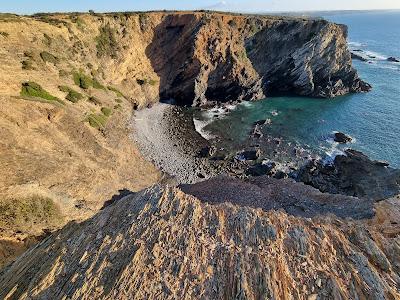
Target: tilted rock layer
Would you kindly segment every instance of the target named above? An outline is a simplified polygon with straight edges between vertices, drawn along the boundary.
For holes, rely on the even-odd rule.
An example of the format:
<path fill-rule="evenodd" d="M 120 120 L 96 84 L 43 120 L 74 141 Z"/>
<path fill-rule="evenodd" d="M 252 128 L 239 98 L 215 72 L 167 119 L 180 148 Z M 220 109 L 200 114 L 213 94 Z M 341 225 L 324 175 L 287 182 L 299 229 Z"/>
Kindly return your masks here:
<path fill-rule="evenodd" d="M 156 186 L 123 199 L 106 208 L 95 216 L 81 224 L 71 224 L 51 236 L 19 258 L 16 262 L 4 270 L 0 276 L 0 298 L 11 299 L 398 299 L 400 262 L 399 219 L 398 200 L 392 199 L 376 204 L 376 218 L 363 220 L 344 220 L 331 216 L 313 219 L 290 216 L 282 211 L 268 211 L 225 203 L 210 205 L 190 196 L 175 188 L 161 188 Z"/>

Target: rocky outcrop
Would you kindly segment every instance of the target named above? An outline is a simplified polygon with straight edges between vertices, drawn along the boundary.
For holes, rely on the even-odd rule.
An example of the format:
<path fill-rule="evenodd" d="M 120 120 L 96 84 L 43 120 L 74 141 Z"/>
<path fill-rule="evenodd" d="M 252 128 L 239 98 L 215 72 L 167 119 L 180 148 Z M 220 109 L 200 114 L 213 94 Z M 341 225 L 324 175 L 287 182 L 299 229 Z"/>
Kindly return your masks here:
<path fill-rule="evenodd" d="M 373 219 L 355 221 L 350 219 L 344 220 L 329 216 L 311 219 L 291 216 L 284 212 L 268 211 L 225 203 L 210 205 L 185 194 L 178 189 L 154 187 L 117 201 L 84 223 L 71 224 L 54 234 L 26 253 L 0 274 L 0 298 L 15 299 L 211 299 L 398 299 L 400 251 L 398 242 L 399 226 L 398 200 L 386 201 L 377 206 L 377 216 Z"/>
<path fill-rule="evenodd" d="M 386 199 L 394 196 L 400 194 L 400 170 L 390 168 L 388 163 L 379 161 L 372 161 L 365 155 L 358 151 L 349 149 L 342 155 L 338 155 L 331 164 L 327 164 L 321 161 L 315 160 L 309 162 L 300 172 L 297 179 L 316 188 L 323 192 L 348 195 L 363 198 L 378 200 Z"/>
<path fill-rule="evenodd" d="M 203 105 L 208 102 L 217 102 L 260 99 L 272 94 L 287 94 L 329 98 L 353 92 L 369 91 L 370 86 L 359 79 L 351 63 L 351 55 L 347 46 L 347 28 L 342 25 L 333 24 L 323 20 L 225 15 L 217 14 L 190 14 L 186 15 L 167 15 L 156 28 L 153 42 L 149 45 L 147 53 L 155 70 L 160 78 L 160 98 L 175 98 L 179 103 L 187 105 Z"/>

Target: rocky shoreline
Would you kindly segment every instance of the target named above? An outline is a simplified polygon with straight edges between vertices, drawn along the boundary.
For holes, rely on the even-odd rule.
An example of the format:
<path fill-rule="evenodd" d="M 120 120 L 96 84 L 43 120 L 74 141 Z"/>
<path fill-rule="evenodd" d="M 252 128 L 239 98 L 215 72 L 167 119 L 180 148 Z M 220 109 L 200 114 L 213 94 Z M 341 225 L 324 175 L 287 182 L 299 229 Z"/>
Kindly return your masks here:
<path fill-rule="evenodd" d="M 311 186 L 325 193 L 347 195 L 377 201 L 395 196 L 400 193 L 400 170 L 390 168 L 388 163 L 379 161 L 373 161 L 360 152 L 350 149 L 345 150 L 343 154 L 337 156 L 329 161 L 315 153 L 290 142 L 281 137 L 273 137 L 262 134 L 262 126 L 268 126 L 268 122 L 261 120 L 255 123 L 252 131 L 244 142 L 231 148 L 223 147 L 220 139 L 216 138 L 207 140 L 197 132 L 193 120 L 193 110 L 161 103 L 137 112 L 133 119 L 134 137 L 144 156 L 164 172 L 168 183 L 179 184 L 188 184 L 197 183 L 221 175 L 242 179 L 265 176 L 277 179 L 283 179 L 288 178 Z M 337 131 L 332 138 L 342 143 L 351 142 L 351 137 Z"/>

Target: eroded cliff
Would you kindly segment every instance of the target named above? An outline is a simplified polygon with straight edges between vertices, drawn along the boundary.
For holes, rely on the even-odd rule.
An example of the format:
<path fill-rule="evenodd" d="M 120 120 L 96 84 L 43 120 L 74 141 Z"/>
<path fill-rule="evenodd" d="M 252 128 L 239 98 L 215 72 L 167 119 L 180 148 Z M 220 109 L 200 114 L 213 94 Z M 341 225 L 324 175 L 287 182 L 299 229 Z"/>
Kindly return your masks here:
<path fill-rule="evenodd" d="M 157 186 L 118 201 L 82 224 L 70 224 L 27 252 L 0 274 L 0 297 L 8 299 L 46 299 L 53 298 L 84 299 L 329 299 L 398 299 L 400 251 L 399 238 L 399 200 L 391 199 L 376 205 L 377 215 L 372 219 L 344 220 L 332 215 L 312 219 L 292 216 L 282 211 L 266 211 L 256 207 L 251 208 L 228 203 L 207 204 L 174 188 L 161 188 Z M 234 203 L 249 201 L 237 195 Z M 240 195 L 243 186 L 236 183 L 236 190 Z M 318 191 L 305 197 L 318 197 Z M 288 185 L 284 188 L 288 192 L 292 185 Z M 217 193 L 216 199 L 222 195 Z"/>

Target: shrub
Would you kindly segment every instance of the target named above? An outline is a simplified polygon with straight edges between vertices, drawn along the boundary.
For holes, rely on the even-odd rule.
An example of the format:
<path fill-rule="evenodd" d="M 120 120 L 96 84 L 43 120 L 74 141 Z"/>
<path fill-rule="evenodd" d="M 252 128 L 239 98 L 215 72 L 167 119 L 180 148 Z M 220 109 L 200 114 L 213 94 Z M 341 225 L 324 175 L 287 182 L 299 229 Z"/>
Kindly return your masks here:
<path fill-rule="evenodd" d="M 107 86 L 108 89 L 114 92 L 117 96 L 121 97 L 126 98 L 123 93 L 114 87 L 110 86 Z"/>
<path fill-rule="evenodd" d="M 88 89 L 89 87 L 93 87 L 97 89 L 105 89 L 105 87 L 98 82 L 95 78 L 92 78 L 80 72 L 74 72 L 73 75 L 73 79 L 75 84 L 83 89 Z"/>
<path fill-rule="evenodd" d="M 138 84 L 142 86 L 143 85 L 148 84 L 153 86 L 156 85 L 157 81 L 153 79 L 138 79 L 136 80 Z"/>
<path fill-rule="evenodd" d="M 116 41 L 115 35 L 116 33 L 115 29 L 111 28 L 110 24 L 108 24 L 100 28 L 100 32 L 98 36 L 96 37 L 97 47 L 96 45 L 97 51 L 97 56 L 100 57 L 107 55 L 108 55 L 112 58 L 116 58 L 117 56 L 117 51 L 118 45 Z"/>
<path fill-rule="evenodd" d="M 25 70 L 33 70 L 35 69 L 33 65 L 33 63 L 31 59 L 26 59 L 28 60 L 25 60 L 21 62 L 22 66 L 22 69 Z"/>
<path fill-rule="evenodd" d="M 147 14 L 143 13 L 139 13 L 139 25 L 142 32 L 146 31 L 148 27 L 148 21 L 149 19 Z"/>
<path fill-rule="evenodd" d="M 0 200 L 0 228 L 18 231 L 29 231 L 33 228 L 39 225 L 46 226 L 46 227 L 59 225 L 62 222 L 63 218 L 59 208 L 51 199 L 35 195 L 26 198 L 10 199 L 4 199 Z"/>
<path fill-rule="evenodd" d="M 53 64 L 56 64 L 58 62 L 58 58 L 50 53 L 46 51 L 44 51 L 40 53 L 40 56 L 44 62 L 49 62 Z"/>
<path fill-rule="evenodd" d="M 66 100 L 67 100 L 73 103 L 76 103 L 83 98 L 83 95 L 81 93 L 77 92 L 76 91 L 72 89 L 67 86 L 59 86 L 60 91 L 67 93 Z"/>
<path fill-rule="evenodd" d="M 111 109 L 106 107 L 102 107 L 101 109 L 101 113 L 102 112 L 104 116 L 108 117 L 112 114 L 112 110 Z"/>
<path fill-rule="evenodd" d="M 122 108 L 121 104 L 118 104 L 113 107 L 115 108 L 113 109 L 118 110 Z"/>
<path fill-rule="evenodd" d="M 120 103 L 124 102 L 120 99 L 118 98 L 114 100 L 116 101 L 114 102 Z"/>
<path fill-rule="evenodd" d="M 1 31 L 0 34 L 2 36 L 7 38 L 9 35 L 9 33 Z"/>
<path fill-rule="evenodd" d="M 103 114 L 90 114 L 87 119 L 87 120 L 92 127 L 99 129 L 104 128 L 106 124 L 107 120 L 107 116 L 106 116 Z"/>
<path fill-rule="evenodd" d="M 38 84 L 34 82 L 31 81 L 22 83 L 22 86 L 20 94 L 21 96 L 39 98 L 46 100 L 49 102 L 57 102 L 63 104 L 64 104 L 64 102 L 56 97 L 51 95 Z"/>

